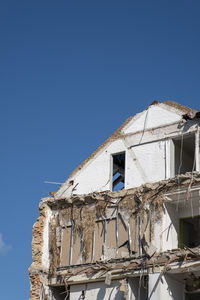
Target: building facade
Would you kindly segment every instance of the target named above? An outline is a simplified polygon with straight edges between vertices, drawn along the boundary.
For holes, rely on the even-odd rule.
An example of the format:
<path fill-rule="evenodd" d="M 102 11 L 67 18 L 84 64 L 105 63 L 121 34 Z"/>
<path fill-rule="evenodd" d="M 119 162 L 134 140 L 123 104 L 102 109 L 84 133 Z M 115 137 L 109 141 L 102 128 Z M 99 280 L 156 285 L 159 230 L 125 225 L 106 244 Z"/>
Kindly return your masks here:
<path fill-rule="evenodd" d="M 191 300 L 200 299 L 200 173 L 199 136 L 200 112 L 171 101 L 160 103 L 155 101 L 144 111 L 130 118 L 88 158 L 78 167 L 51 197 L 43 198 L 40 203 L 39 208 L 40 215 L 33 227 L 32 255 L 33 261 L 29 269 L 31 290 L 30 295 L 31 300 L 55 300 L 100 299 L 155 300 L 161 299 L 168 300 Z"/>

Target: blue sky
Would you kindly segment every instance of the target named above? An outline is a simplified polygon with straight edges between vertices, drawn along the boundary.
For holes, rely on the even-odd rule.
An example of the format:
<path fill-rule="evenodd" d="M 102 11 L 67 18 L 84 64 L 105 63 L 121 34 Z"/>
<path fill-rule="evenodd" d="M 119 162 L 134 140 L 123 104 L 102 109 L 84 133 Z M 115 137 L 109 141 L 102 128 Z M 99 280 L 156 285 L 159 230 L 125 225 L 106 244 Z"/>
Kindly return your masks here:
<path fill-rule="evenodd" d="M 1 139 L 0 156 L 1 205 L 0 214 L 0 273 L 1 299 L 17 299 L 24 300 L 29 298 L 28 268 L 31 263 L 32 226 L 38 216 L 38 205 L 41 197 L 47 196 L 49 191 L 54 191 L 58 186 L 43 183 L 45 180 L 63 182 L 78 164 L 80 163 L 131 115 L 143 110 L 154 100 L 164 101 L 170 99 L 195 108 L 199 109 L 200 85 L 200 2 L 188 0 L 149 1 L 117 1 L 103 0 L 59 1 L 30 0 L 22 1 L 7 0 L 0 2 L 0 134 Z"/>

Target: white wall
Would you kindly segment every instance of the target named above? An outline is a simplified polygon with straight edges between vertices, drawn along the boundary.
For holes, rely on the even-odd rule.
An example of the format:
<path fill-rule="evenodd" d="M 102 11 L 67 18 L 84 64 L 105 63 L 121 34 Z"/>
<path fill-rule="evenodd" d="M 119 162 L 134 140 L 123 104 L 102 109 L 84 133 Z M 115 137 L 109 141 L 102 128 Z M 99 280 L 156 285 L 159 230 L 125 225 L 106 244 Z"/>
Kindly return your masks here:
<path fill-rule="evenodd" d="M 70 288 L 70 300 L 81 300 L 81 294 L 84 289 L 85 293 L 85 299 L 90 300 L 88 299 L 95 300 L 93 299 L 100 300 L 110 300 L 114 299 L 119 300 L 123 299 L 123 293 L 120 289 L 120 282 L 118 281 L 112 281 L 110 286 L 106 285 L 105 282 L 98 282 L 85 284 L 79 285 L 71 285 Z"/>
<path fill-rule="evenodd" d="M 49 246 L 49 227 L 50 221 L 52 214 L 52 213 L 51 209 L 47 207 L 46 210 L 46 215 L 44 228 L 43 233 L 43 239 L 42 256 L 42 263 L 43 267 L 48 269 L 50 264 Z"/>
<path fill-rule="evenodd" d="M 165 179 L 165 141 L 158 142 L 154 142 L 146 144 L 136 146 L 127 151 L 128 153 L 127 157 L 126 180 L 126 188 L 130 188 L 135 187 L 148 182 L 154 182 L 159 181 Z"/>
<path fill-rule="evenodd" d="M 66 197 L 72 194 L 85 194 L 95 192 L 99 192 L 112 189 L 112 155 L 124 151 L 126 152 L 125 175 L 125 189 L 136 187 L 147 182 L 153 182 L 165 179 L 165 141 L 149 143 L 150 144 L 139 145 L 130 149 L 123 139 L 121 140 L 117 140 L 108 145 L 98 156 L 93 159 L 78 172 L 74 177 L 69 178 L 75 182 L 72 186 L 65 184 L 60 188 L 57 194 L 58 197 Z M 74 185 L 77 188 L 73 191 Z"/>
<path fill-rule="evenodd" d="M 75 174 L 75 176 L 70 178 L 70 180 L 74 180 L 73 186 L 69 186 L 68 184 L 64 184 L 59 190 L 57 194 L 58 196 L 63 197 L 70 196 L 72 192 L 73 187 L 76 186 L 76 190 L 73 191 L 73 194 L 85 194 L 95 192 L 99 192 L 111 189 L 111 163 L 112 159 L 111 155 L 120 152 L 127 150 L 124 144 L 121 140 L 115 140 L 104 149 L 94 158 L 91 159 L 80 171 Z"/>
<path fill-rule="evenodd" d="M 163 214 L 162 223 L 161 233 L 160 237 L 162 244 L 162 251 L 174 249 L 178 248 L 178 233 L 179 219 L 178 212 L 176 209 L 176 205 L 166 204 L 165 207 L 165 213 Z"/>
<path fill-rule="evenodd" d="M 145 129 L 153 128 L 168 124 L 179 121 L 182 117 L 174 112 L 170 112 L 170 111 L 165 109 L 165 105 L 158 105 L 160 106 L 154 105 L 156 106 L 151 106 L 146 110 L 136 115 L 130 123 L 131 124 L 128 124 L 124 130 L 125 135 L 126 134 L 144 130 Z"/>
<path fill-rule="evenodd" d="M 165 300 L 183 300 L 184 298 L 184 286 L 180 281 L 176 280 L 168 275 L 162 276 L 162 277 L 159 281 L 159 274 L 161 273 L 156 273 L 154 274 L 150 274 L 149 277 L 149 295 L 148 300 L 156 300 L 160 299 Z M 156 287 L 154 291 L 154 288 L 157 282 L 158 281 L 157 287 Z"/>

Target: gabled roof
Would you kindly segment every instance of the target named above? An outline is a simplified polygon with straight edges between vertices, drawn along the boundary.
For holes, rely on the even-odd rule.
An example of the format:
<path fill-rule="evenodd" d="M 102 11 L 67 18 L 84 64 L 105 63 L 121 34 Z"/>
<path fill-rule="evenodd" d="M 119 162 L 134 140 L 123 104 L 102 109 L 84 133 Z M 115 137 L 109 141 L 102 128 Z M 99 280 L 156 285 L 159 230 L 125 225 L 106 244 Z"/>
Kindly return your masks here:
<path fill-rule="evenodd" d="M 155 101 L 146 108 L 147 111 L 149 107 L 155 105 L 163 104 L 173 109 L 180 115 L 185 119 L 192 119 L 196 117 L 200 117 L 200 112 L 192 108 L 187 107 L 176 102 L 170 100 L 163 102 Z M 69 175 L 69 178 L 75 175 L 78 171 L 82 169 L 83 166 L 87 164 L 87 162 L 91 159 L 102 149 L 109 143 L 113 140 L 119 138 L 122 133 L 122 129 L 124 129 L 132 119 L 134 119 L 136 115 L 129 117 L 110 137 L 102 144 L 87 158 Z"/>

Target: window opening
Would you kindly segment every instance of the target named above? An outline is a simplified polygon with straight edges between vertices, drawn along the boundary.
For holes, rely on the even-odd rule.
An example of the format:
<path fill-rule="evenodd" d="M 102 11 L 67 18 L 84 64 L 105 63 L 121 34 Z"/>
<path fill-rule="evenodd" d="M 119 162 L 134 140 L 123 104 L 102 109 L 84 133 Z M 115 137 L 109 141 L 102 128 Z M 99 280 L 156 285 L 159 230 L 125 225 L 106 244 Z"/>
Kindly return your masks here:
<path fill-rule="evenodd" d="M 113 162 L 112 179 L 112 191 L 116 191 L 121 190 L 124 188 L 125 180 L 125 152 L 113 155 L 112 156 Z"/>
<path fill-rule="evenodd" d="M 194 162 L 195 154 L 195 136 L 193 133 L 192 135 L 182 136 L 181 138 L 175 139 L 173 140 L 174 150 L 174 171 L 175 175 L 187 173 L 185 172 L 192 172 L 195 167 L 194 165 L 195 161 Z"/>
<path fill-rule="evenodd" d="M 180 248 L 183 248 L 185 246 L 192 248 L 198 247 L 200 244 L 200 216 L 194 216 L 196 217 L 191 217 L 180 219 L 180 227 L 179 244 Z"/>
<path fill-rule="evenodd" d="M 53 294 L 53 299 L 58 300 L 68 300 L 70 299 L 69 295 L 70 293 L 70 291 L 69 286 L 67 292 L 65 286 L 53 286 L 52 288 L 51 286 L 52 296 Z"/>

